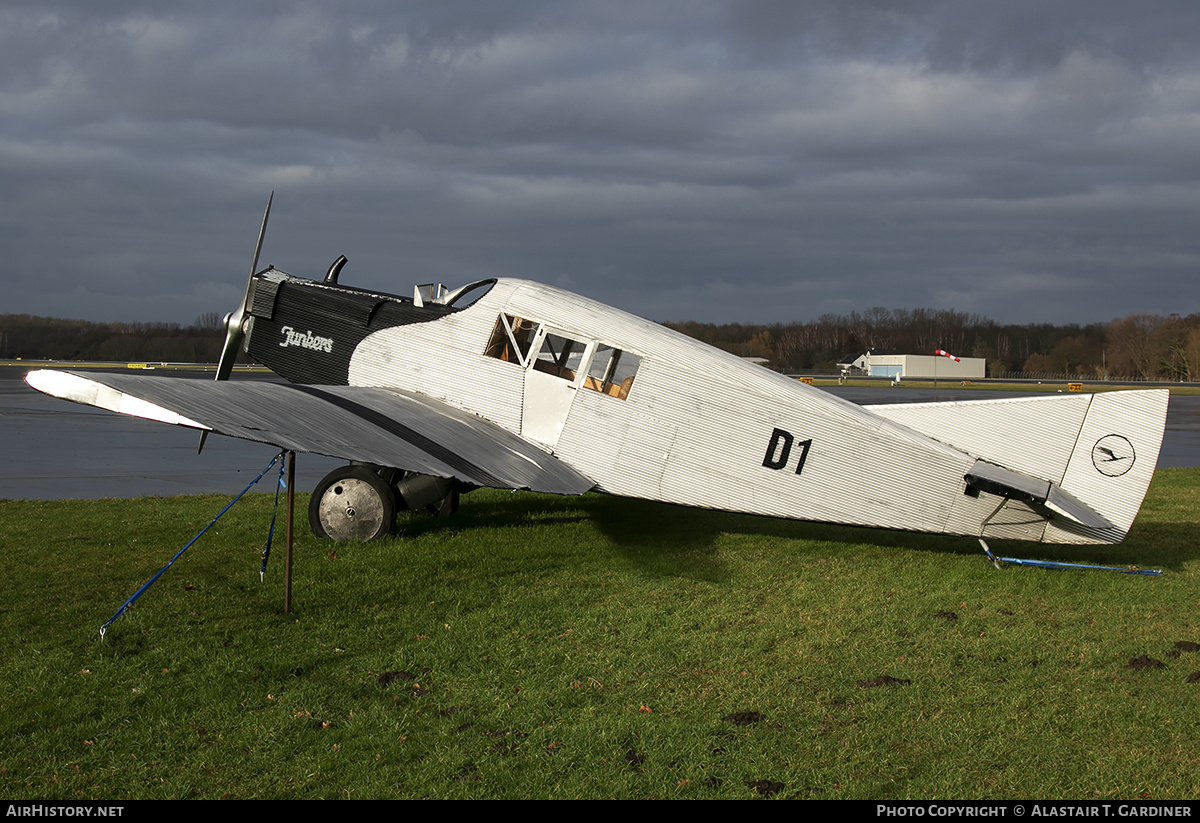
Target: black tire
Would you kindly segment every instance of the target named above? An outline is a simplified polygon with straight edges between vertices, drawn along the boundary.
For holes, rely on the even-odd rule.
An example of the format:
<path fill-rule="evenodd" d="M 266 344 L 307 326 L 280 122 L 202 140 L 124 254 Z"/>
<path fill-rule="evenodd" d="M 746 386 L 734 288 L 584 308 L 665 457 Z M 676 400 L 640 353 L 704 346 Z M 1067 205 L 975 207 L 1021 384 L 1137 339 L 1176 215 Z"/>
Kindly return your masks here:
<path fill-rule="evenodd" d="M 313 533 L 318 537 L 331 540 L 364 542 L 381 538 L 391 534 L 394 528 L 396 505 L 395 497 L 389 486 L 377 473 L 362 465 L 351 465 L 336 469 L 324 477 L 314 490 L 309 504 L 309 523 Z"/>

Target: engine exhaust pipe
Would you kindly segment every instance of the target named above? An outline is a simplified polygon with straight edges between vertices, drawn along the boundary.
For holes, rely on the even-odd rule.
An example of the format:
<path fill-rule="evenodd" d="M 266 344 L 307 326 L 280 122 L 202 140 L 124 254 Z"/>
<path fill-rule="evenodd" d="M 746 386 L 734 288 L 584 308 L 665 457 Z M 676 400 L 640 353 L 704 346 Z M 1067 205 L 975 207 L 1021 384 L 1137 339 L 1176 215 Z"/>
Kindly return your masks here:
<path fill-rule="evenodd" d="M 342 268 L 349 260 L 343 255 L 340 255 L 330 266 L 324 278 L 324 282 L 337 284 L 338 277 Z"/>

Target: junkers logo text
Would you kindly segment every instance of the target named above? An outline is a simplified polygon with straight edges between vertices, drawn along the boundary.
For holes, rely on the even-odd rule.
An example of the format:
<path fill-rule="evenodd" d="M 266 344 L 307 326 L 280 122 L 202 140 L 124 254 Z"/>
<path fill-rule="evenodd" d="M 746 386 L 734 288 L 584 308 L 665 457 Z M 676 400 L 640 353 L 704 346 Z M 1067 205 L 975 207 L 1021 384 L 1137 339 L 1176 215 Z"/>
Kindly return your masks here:
<path fill-rule="evenodd" d="M 284 339 L 279 345 L 282 347 L 297 346 L 316 351 L 332 352 L 333 339 L 314 335 L 311 331 L 297 332 L 293 327 L 285 326 L 281 329 Z"/>

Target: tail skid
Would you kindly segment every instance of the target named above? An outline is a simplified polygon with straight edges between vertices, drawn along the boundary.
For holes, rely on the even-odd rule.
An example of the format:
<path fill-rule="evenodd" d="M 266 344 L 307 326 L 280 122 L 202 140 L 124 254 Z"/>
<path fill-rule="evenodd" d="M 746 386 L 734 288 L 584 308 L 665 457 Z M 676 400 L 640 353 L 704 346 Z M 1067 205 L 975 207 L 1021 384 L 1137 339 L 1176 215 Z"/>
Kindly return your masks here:
<path fill-rule="evenodd" d="M 1047 519 L 1041 541 L 1059 543 L 1117 543 L 1126 536 L 1142 504 L 1156 464 L 1163 436 L 1169 392 L 1161 389 L 1013 399 L 871 406 L 871 411 L 975 456 L 981 461 L 966 479 L 980 490 L 997 493 L 1043 512 Z M 1006 486 L 1012 491 L 1030 492 L 1030 496 L 1003 493 Z M 988 489 L 988 481 L 999 487 Z"/>

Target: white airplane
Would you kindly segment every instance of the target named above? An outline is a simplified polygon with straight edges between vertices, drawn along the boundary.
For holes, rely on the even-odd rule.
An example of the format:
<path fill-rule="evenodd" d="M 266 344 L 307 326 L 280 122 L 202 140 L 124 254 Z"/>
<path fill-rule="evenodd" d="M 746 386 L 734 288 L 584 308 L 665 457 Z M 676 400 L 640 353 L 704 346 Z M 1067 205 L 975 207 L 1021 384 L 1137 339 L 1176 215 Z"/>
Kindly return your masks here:
<path fill-rule="evenodd" d="M 164 377 L 32 371 L 27 383 L 50 395 L 127 414 L 351 461 L 317 485 L 309 509 L 310 526 L 322 538 L 366 540 L 391 533 L 397 509 L 451 513 L 464 489 L 494 487 L 567 494 L 595 491 L 699 507 L 805 520 L 977 537 L 1080 544 L 1120 542 L 1130 529 L 1151 480 L 1163 436 L 1168 396 L 1166 389 L 963 402 L 859 406 L 614 308 L 543 284 L 491 278 L 448 291 L 440 286 L 419 286 L 409 298 L 339 284 L 342 257 L 319 282 L 257 267 L 257 249 L 242 304 L 227 320 L 227 338 L 216 380 L 227 380 L 239 345 L 290 383 L 210 382 Z"/>

